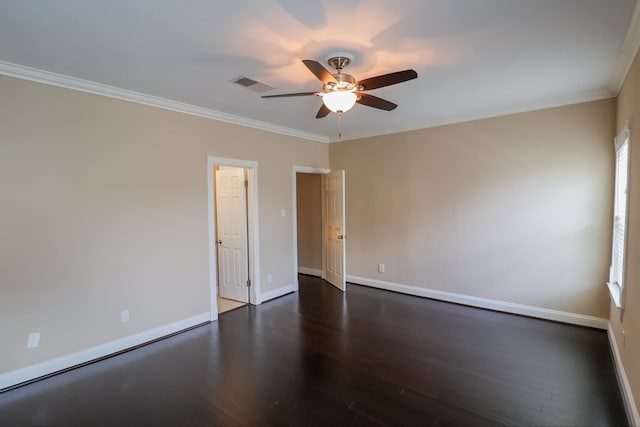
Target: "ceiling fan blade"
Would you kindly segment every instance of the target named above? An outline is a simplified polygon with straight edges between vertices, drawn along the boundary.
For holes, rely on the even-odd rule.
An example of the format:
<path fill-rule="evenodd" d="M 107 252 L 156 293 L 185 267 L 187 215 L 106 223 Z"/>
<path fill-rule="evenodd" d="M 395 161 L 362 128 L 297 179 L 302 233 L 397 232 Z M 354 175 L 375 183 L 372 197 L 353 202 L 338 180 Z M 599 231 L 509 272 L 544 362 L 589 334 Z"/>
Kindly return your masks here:
<path fill-rule="evenodd" d="M 410 69 L 408 70 L 400 71 L 369 78 L 357 82 L 357 85 L 361 85 L 364 87 L 359 90 L 371 90 L 387 86 L 396 84 L 417 78 L 417 71 Z"/>
<path fill-rule="evenodd" d="M 330 112 L 331 110 L 323 103 L 316 116 L 316 119 L 322 118 L 327 116 Z"/>
<path fill-rule="evenodd" d="M 360 104 L 379 109 L 383 110 L 390 111 L 396 108 L 398 105 L 391 102 L 381 98 L 374 96 L 358 92 L 356 93 L 359 97 L 356 102 Z"/>
<path fill-rule="evenodd" d="M 317 93 L 315 92 L 304 92 L 300 93 L 293 93 L 283 94 L 271 95 L 263 96 L 260 98 L 273 98 L 286 97 L 305 96 L 315 95 Z"/>
<path fill-rule="evenodd" d="M 303 62 L 312 73 L 321 81 L 325 84 L 332 82 L 337 82 L 331 73 L 319 63 L 317 61 L 309 60 L 303 60 Z"/>

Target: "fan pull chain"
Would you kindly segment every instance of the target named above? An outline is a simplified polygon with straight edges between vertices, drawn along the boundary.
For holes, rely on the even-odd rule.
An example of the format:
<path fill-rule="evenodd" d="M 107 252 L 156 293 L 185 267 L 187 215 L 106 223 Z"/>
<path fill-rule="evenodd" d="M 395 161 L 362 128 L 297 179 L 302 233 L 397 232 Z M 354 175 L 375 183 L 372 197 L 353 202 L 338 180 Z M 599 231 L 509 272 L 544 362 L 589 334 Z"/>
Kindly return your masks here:
<path fill-rule="evenodd" d="M 342 113 L 340 110 L 337 114 L 338 118 L 338 125 L 339 129 L 338 138 L 341 139 L 342 135 L 341 129 L 342 117 Z"/>

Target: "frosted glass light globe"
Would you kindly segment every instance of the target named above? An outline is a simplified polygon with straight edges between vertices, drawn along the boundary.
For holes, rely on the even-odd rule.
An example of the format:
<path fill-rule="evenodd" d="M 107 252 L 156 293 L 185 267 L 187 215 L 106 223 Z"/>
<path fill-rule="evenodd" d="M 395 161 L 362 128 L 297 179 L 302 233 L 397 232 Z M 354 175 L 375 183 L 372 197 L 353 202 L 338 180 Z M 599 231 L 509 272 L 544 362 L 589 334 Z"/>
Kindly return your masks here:
<path fill-rule="evenodd" d="M 323 101 L 326 107 L 330 110 L 336 113 L 341 112 L 345 112 L 352 108 L 356 102 L 357 98 L 356 94 L 350 91 L 332 91 L 326 93 L 322 95 Z"/>

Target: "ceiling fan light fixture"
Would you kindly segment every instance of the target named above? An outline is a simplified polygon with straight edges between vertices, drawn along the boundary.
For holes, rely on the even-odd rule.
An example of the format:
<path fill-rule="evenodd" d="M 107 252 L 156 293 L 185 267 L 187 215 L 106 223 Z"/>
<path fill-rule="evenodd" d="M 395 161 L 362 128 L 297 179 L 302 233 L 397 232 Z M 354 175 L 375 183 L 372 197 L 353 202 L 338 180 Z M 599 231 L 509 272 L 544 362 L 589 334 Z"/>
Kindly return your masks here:
<path fill-rule="evenodd" d="M 357 100 L 357 96 L 354 92 L 350 91 L 331 91 L 323 94 L 322 97 L 324 105 L 330 110 L 336 113 L 340 113 L 345 112 L 351 109 L 355 104 Z"/>
<path fill-rule="evenodd" d="M 323 65 L 316 61 L 307 59 L 302 62 L 323 84 L 323 90 L 319 92 L 306 92 L 270 95 L 262 96 L 262 98 L 273 98 L 316 95 L 323 97 L 323 104 L 316 115 L 316 120 L 325 117 L 331 112 L 336 112 L 340 118 L 341 113 L 348 111 L 357 103 L 380 110 L 391 111 L 395 109 L 397 105 L 389 101 L 364 92 L 404 82 L 418 77 L 415 70 L 409 69 L 376 76 L 357 81 L 354 76 L 342 72 L 343 68 L 351 62 L 352 58 L 349 54 L 335 54 L 328 58 L 328 64 L 337 70 L 336 74 L 329 72 Z"/>

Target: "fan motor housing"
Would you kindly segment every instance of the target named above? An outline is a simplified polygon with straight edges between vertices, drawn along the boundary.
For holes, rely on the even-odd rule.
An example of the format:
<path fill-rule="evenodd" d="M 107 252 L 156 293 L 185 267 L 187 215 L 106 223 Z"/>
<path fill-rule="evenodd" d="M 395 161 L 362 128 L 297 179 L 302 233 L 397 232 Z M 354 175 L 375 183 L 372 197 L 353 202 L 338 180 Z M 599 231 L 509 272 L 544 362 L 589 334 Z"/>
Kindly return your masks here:
<path fill-rule="evenodd" d="M 355 86 L 356 80 L 351 74 L 336 73 L 332 75 L 336 80 L 336 82 L 330 82 L 325 85 L 325 90 L 350 89 L 351 89 Z"/>

